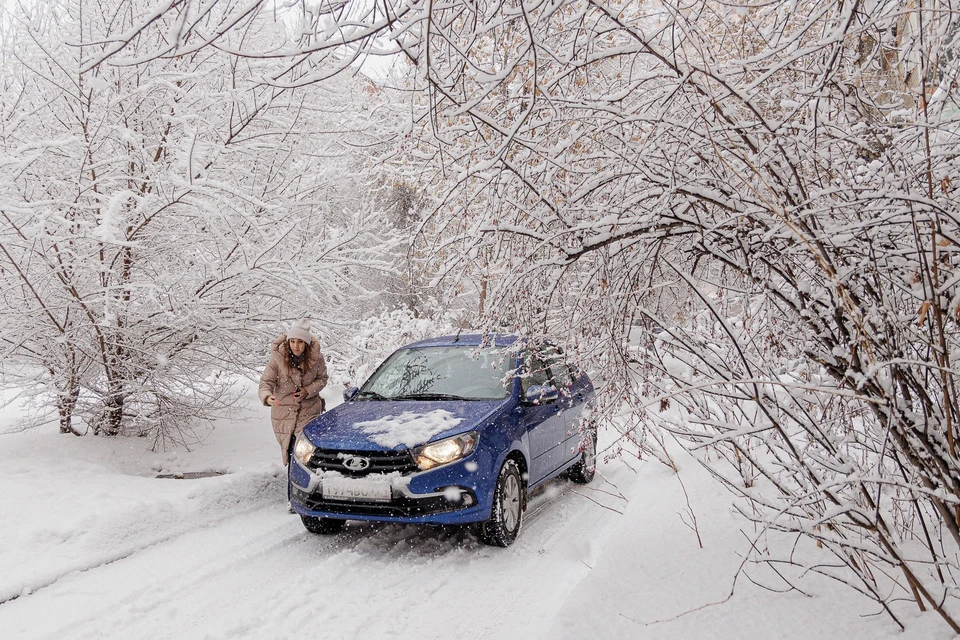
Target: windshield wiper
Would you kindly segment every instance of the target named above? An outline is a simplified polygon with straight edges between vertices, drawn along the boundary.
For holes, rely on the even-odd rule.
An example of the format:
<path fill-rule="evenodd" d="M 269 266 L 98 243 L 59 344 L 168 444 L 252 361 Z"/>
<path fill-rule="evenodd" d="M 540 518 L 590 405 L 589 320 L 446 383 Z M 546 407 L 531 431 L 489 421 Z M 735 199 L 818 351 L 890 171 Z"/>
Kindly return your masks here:
<path fill-rule="evenodd" d="M 397 400 L 419 400 L 452 401 L 462 401 L 468 399 L 461 396 L 451 394 L 433 393 L 416 393 L 412 394 L 408 394 L 395 396 L 390 399 Z"/>
<path fill-rule="evenodd" d="M 362 391 L 357 394 L 357 398 L 368 398 L 376 400 L 387 400 L 393 398 L 387 398 L 376 392 L 370 391 Z"/>

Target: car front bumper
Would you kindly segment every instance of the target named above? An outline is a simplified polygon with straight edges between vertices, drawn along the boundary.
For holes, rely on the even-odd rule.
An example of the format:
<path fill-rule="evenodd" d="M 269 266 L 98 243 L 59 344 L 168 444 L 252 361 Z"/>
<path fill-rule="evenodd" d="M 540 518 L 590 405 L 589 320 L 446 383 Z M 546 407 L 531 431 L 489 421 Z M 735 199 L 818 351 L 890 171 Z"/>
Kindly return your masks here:
<path fill-rule="evenodd" d="M 299 514 L 308 516 L 405 523 L 438 524 L 463 524 L 487 520 L 490 515 L 490 506 L 480 504 L 475 486 L 465 486 L 451 469 L 425 471 L 409 476 L 392 478 L 390 501 L 346 500 L 325 498 L 323 494 L 323 472 L 316 473 L 303 467 L 298 461 L 291 460 L 290 478 L 291 486 L 291 504 Z M 435 490 L 421 493 L 411 490 L 411 485 L 425 486 L 425 480 L 436 485 Z"/>
<path fill-rule="evenodd" d="M 452 524 L 472 521 L 476 510 L 476 499 L 472 491 L 461 489 L 458 500 L 449 500 L 446 492 L 442 493 L 412 496 L 396 495 L 388 502 L 380 502 L 353 500 L 334 500 L 324 499 L 320 490 L 311 493 L 293 485 L 291 497 L 294 508 L 303 515 L 352 519 L 379 520 L 399 522 L 430 522 L 440 524 Z"/>

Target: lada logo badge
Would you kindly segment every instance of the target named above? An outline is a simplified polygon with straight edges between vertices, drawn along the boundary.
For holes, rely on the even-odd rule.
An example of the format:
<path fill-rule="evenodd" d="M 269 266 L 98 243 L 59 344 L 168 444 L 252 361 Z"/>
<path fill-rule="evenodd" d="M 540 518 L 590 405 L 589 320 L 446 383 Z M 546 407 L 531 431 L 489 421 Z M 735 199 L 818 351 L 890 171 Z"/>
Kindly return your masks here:
<path fill-rule="evenodd" d="M 356 456 L 346 456 L 343 460 L 343 466 L 350 471 L 363 471 L 370 467 L 370 459 Z"/>

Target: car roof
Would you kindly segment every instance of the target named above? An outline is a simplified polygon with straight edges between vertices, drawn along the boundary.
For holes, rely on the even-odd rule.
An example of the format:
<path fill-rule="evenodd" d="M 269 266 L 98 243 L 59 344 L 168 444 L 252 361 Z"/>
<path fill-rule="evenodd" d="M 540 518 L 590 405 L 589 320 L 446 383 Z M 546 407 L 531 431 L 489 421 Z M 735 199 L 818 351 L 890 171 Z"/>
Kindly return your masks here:
<path fill-rule="evenodd" d="M 429 347 L 452 346 L 476 347 L 480 346 L 501 347 L 510 346 L 518 340 L 518 336 L 505 334 L 457 334 L 430 338 L 406 345 L 401 348 L 416 348 Z"/>

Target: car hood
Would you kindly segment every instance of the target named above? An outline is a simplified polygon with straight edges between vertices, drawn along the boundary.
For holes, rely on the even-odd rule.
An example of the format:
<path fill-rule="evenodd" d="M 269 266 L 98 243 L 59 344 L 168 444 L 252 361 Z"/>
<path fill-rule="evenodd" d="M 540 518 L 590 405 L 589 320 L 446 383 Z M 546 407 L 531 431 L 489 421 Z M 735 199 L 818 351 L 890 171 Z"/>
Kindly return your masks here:
<path fill-rule="evenodd" d="M 483 425 L 491 415 L 510 401 L 505 399 L 489 401 L 380 401 L 370 400 L 347 402 L 317 417 L 306 426 L 304 432 L 314 445 L 322 449 L 353 450 L 401 450 L 475 429 Z"/>

